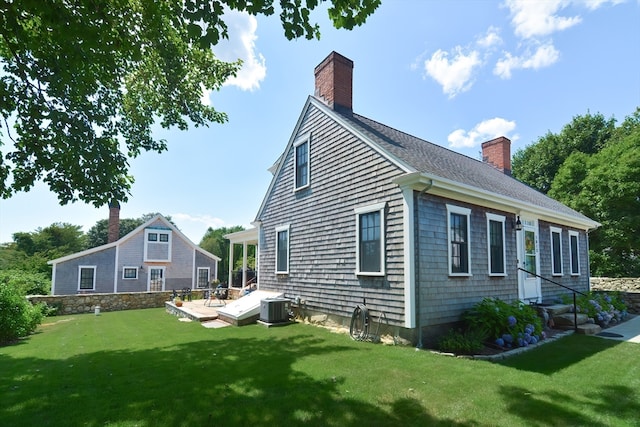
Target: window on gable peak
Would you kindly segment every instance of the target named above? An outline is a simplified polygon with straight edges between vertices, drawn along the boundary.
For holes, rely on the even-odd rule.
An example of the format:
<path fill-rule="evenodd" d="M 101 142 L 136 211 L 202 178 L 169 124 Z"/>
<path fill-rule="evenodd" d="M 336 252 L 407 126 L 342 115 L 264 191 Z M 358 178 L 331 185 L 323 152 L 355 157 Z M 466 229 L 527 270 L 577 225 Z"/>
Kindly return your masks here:
<path fill-rule="evenodd" d="M 306 135 L 294 144 L 294 189 L 297 190 L 308 187 L 310 184 L 309 180 L 310 176 L 310 135 Z"/>

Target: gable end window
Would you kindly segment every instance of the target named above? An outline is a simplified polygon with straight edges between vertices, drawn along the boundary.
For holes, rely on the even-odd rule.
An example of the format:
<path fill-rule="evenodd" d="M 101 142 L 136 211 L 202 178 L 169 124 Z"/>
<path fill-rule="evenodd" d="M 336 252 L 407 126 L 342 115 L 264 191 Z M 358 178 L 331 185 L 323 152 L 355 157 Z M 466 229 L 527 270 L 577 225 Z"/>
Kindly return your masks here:
<path fill-rule="evenodd" d="M 383 202 L 377 204 L 355 209 L 356 219 L 356 275 L 362 275 L 383 276 L 385 273 L 385 230 L 384 211 L 387 204 Z"/>
<path fill-rule="evenodd" d="M 309 133 L 297 141 L 294 145 L 294 191 L 308 187 L 310 184 L 309 177 L 310 179 L 310 141 L 311 139 Z"/>
<path fill-rule="evenodd" d="M 289 237 L 290 225 L 284 225 L 286 226 L 276 227 L 276 274 L 289 274 Z"/>
<path fill-rule="evenodd" d="M 562 259 L 562 246 L 561 229 L 556 227 L 550 227 L 551 239 L 551 245 L 552 267 L 552 275 L 556 276 L 560 276 L 563 274 Z"/>
<path fill-rule="evenodd" d="M 470 276 L 470 259 L 469 228 L 471 209 L 464 208 L 447 204 L 447 216 L 448 239 L 449 275 L 454 276 Z"/>
<path fill-rule="evenodd" d="M 123 279 L 137 279 L 138 277 L 138 268 L 136 267 L 123 267 Z"/>
<path fill-rule="evenodd" d="M 488 213 L 487 214 L 488 245 L 489 269 L 489 274 L 492 276 L 506 276 L 505 265 L 505 217 Z"/>
<path fill-rule="evenodd" d="M 96 266 L 79 266 L 78 290 L 82 291 L 89 290 L 95 290 L 96 274 Z"/>
<path fill-rule="evenodd" d="M 144 247 L 144 261 L 157 262 L 167 262 L 171 261 L 172 235 L 172 231 L 168 229 L 159 229 L 151 228 L 145 230 Z"/>
<path fill-rule="evenodd" d="M 569 231 L 570 255 L 571 275 L 580 275 L 579 250 L 579 236 L 578 232 L 574 231 Z"/>

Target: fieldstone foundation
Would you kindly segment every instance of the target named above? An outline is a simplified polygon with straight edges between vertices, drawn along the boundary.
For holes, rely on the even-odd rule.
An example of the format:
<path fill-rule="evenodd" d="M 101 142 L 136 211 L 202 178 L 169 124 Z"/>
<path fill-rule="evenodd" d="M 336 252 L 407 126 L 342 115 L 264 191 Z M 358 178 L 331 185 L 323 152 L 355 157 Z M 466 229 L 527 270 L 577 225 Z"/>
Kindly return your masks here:
<path fill-rule="evenodd" d="M 172 299 L 172 291 L 165 291 L 163 292 L 150 292 L 112 293 L 100 293 L 71 295 L 41 296 L 39 295 L 27 296 L 27 299 L 33 303 L 45 303 L 50 306 L 58 309 L 56 314 L 60 315 L 86 313 L 94 313 L 96 306 L 99 306 L 101 312 L 164 307 L 166 302 Z M 203 290 L 192 290 L 192 299 L 203 299 Z"/>

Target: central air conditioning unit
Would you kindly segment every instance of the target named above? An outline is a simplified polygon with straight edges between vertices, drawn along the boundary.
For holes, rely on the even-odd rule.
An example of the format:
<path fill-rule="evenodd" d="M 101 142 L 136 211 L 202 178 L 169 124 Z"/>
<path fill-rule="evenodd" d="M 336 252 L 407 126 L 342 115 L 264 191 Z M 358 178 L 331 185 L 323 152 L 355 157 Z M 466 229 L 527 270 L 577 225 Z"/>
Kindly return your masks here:
<path fill-rule="evenodd" d="M 270 298 L 261 300 L 260 321 L 267 323 L 278 323 L 287 322 L 289 319 L 289 300 L 282 298 Z"/>

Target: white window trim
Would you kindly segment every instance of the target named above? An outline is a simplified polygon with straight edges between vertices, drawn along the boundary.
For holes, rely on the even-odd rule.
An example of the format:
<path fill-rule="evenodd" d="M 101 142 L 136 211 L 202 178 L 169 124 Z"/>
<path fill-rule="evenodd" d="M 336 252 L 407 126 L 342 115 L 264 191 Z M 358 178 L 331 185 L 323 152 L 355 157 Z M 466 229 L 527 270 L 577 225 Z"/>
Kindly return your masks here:
<path fill-rule="evenodd" d="M 563 261 L 563 251 L 562 232 L 562 228 L 550 226 L 550 239 L 551 251 L 550 249 L 551 257 L 551 270 L 552 276 L 558 277 L 563 276 L 564 272 Z M 559 258 L 560 268 L 560 272 L 558 273 L 554 272 L 554 261 L 553 238 L 553 234 L 555 233 L 559 234 L 559 239 L 560 245 L 559 252 L 560 260 Z"/>
<path fill-rule="evenodd" d="M 77 289 L 79 292 L 86 291 L 90 291 L 95 290 L 96 286 L 97 272 L 97 266 L 93 265 L 79 265 L 78 268 L 78 276 Z M 82 269 L 92 269 L 93 271 L 93 279 L 92 288 L 81 288 L 81 273 Z"/>
<path fill-rule="evenodd" d="M 122 279 L 125 280 L 134 280 L 138 279 L 138 267 L 130 266 L 123 266 L 122 273 Z M 131 278 L 132 277 L 126 277 L 125 274 L 125 270 L 128 270 L 126 269 L 131 269 L 135 271 L 136 273 L 135 277 Z"/>
<path fill-rule="evenodd" d="M 506 268 L 506 231 L 505 226 L 506 218 L 507 217 L 490 213 L 486 213 L 487 219 L 487 252 L 488 268 L 489 276 L 502 277 L 507 277 Z M 503 266 L 504 272 L 500 273 L 495 273 L 491 271 L 491 254 L 490 223 L 491 221 L 498 222 L 502 223 L 502 256 Z"/>
<path fill-rule="evenodd" d="M 170 262 L 172 258 L 172 230 L 166 229 L 160 229 L 150 228 L 144 230 L 144 249 L 143 260 L 146 262 Z M 156 245 L 168 245 L 167 254 L 167 259 L 153 259 L 148 257 L 148 246 L 150 243 Z M 150 242 L 148 239 L 148 235 L 154 233 L 158 235 L 158 240 Z M 160 241 L 160 234 L 168 234 L 168 242 Z"/>
<path fill-rule="evenodd" d="M 572 276 L 579 276 L 581 270 L 579 254 L 580 249 L 579 245 L 580 241 L 579 237 L 579 233 L 576 231 L 569 230 L 568 235 L 569 233 L 569 244 L 570 266 L 570 271 Z M 572 235 L 576 237 L 576 249 L 577 253 L 575 255 L 577 258 L 577 263 L 578 271 L 576 272 L 573 271 L 573 257 L 574 255 L 571 248 L 571 239 Z"/>
<path fill-rule="evenodd" d="M 289 275 L 290 259 L 290 247 L 291 237 L 290 228 L 290 224 L 275 227 L 275 274 L 282 275 Z M 283 231 L 287 231 L 287 247 L 286 254 L 287 252 L 286 266 L 286 270 L 278 270 L 278 263 L 279 243 L 278 234 Z"/>
<path fill-rule="evenodd" d="M 209 287 L 209 283 L 212 279 L 211 278 L 211 274 L 210 267 L 197 267 L 196 278 L 196 288 L 199 289 L 207 288 Z M 204 287 L 200 287 L 198 283 L 198 280 L 200 276 L 200 270 L 205 270 L 209 273 L 207 275 L 208 279 L 207 282 Z"/>
<path fill-rule="evenodd" d="M 471 267 L 471 242 L 470 235 L 471 209 L 448 204 L 446 205 L 447 211 L 447 238 L 448 260 L 447 258 L 448 272 L 449 276 L 462 277 L 468 277 L 472 276 Z M 451 233 L 451 223 L 450 219 L 452 213 L 463 215 L 467 215 L 467 251 L 468 273 L 456 273 L 452 272 L 451 263 L 452 256 L 451 249 L 452 238 Z"/>
<path fill-rule="evenodd" d="M 311 133 L 309 132 L 298 139 L 294 142 L 293 147 L 293 174 L 294 192 L 310 187 L 311 175 L 310 155 L 311 149 Z M 307 142 L 307 184 L 299 186 L 297 182 L 297 147 Z"/>
<path fill-rule="evenodd" d="M 386 265 L 385 261 L 386 247 L 385 208 L 386 208 L 386 202 L 381 202 L 376 204 L 359 207 L 354 209 L 355 217 L 356 240 L 355 241 L 356 257 L 355 274 L 358 276 L 372 276 L 381 277 L 386 275 Z M 380 260 L 381 272 L 374 272 L 360 271 L 360 215 L 380 211 Z"/>

